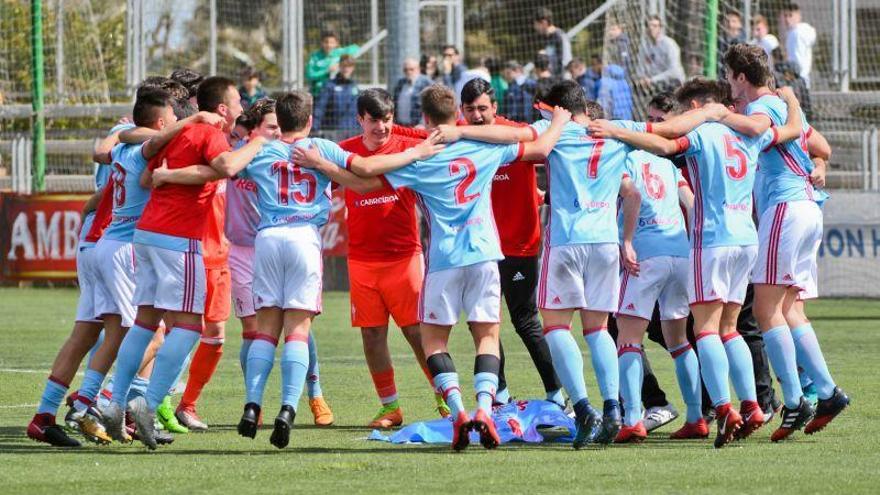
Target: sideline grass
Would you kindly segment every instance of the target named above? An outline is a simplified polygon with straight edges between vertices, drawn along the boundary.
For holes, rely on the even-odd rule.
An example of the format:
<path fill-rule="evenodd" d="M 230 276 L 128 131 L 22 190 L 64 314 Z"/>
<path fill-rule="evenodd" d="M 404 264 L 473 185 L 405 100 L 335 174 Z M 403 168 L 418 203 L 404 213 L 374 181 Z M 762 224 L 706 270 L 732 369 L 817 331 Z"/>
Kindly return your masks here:
<path fill-rule="evenodd" d="M 627 493 L 875 493 L 880 483 L 878 368 L 880 352 L 880 302 L 863 300 L 830 300 L 813 303 L 809 310 L 835 378 L 853 398 L 853 406 L 824 432 L 811 437 L 798 434 L 795 440 L 779 445 L 769 443 L 770 428 L 764 428 L 744 443 L 717 451 L 707 442 L 673 443 L 664 439 L 680 420 L 651 435 L 645 444 L 575 452 L 567 445 L 512 445 L 488 453 L 478 446 L 455 456 L 445 447 L 388 445 L 363 440 L 370 432 L 364 426 L 379 406 L 363 359 L 359 333 L 349 328 L 347 293 L 325 293 L 325 313 L 315 321 L 324 393 L 336 414 L 336 425 L 326 429 L 313 428 L 306 402 L 302 401 L 290 447 L 280 452 L 268 443 L 270 430 L 262 429 L 254 441 L 241 438 L 234 432 L 244 398 L 238 359 L 240 328 L 236 320 L 229 323 L 224 358 L 200 402 L 200 412 L 212 427 L 209 433 L 179 436 L 174 444 L 149 454 L 142 446 L 87 446 L 77 451 L 60 451 L 30 441 L 24 436 L 54 356 L 71 329 L 77 292 L 71 289 L 0 289 L 0 483 L 3 493 L 87 493 L 111 491 L 129 493 L 325 493 L 331 490 L 377 493 L 443 493 L 489 491 L 497 493 L 576 492 Z M 401 401 L 407 422 L 434 417 L 432 396 L 401 335 L 394 332 L 391 341 Z M 501 330 L 507 351 L 508 380 L 516 398 L 542 397 L 540 382 L 525 350 L 508 322 Z M 649 355 L 669 398 L 683 411 L 671 360 L 654 344 L 647 344 Z M 469 335 L 462 327 L 453 331 L 452 352 L 463 378 L 462 389 L 470 390 L 473 353 Z M 264 409 L 273 418 L 278 404 L 279 375 L 277 365 L 268 384 Z M 587 359 L 588 390 L 594 398 L 598 393 Z"/>

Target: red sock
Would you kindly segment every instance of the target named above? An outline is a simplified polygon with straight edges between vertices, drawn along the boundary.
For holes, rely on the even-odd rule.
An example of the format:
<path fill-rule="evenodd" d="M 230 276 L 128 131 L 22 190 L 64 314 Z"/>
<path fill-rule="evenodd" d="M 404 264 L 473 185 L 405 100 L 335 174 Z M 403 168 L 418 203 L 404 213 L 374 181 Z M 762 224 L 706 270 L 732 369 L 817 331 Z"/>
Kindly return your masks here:
<path fill-rule="evenodd" d="M 203 388 L 210 380 L 216 369 L 223 352 L 222 342 L 218 343 L 212 343 L 200 342 L 191 362 L 189 376 L 186 387 L 179 405 L 178 410 L 194 408 Z"/>
<path fill-rule="evenodd" d="M 378 395 L 382 404 L 385 405 L 397 400 L 397 394 L 394 376 L 394 370 L 392 366 L 386 370 L 375 373 L 371 373 L 372 379 Z"/>

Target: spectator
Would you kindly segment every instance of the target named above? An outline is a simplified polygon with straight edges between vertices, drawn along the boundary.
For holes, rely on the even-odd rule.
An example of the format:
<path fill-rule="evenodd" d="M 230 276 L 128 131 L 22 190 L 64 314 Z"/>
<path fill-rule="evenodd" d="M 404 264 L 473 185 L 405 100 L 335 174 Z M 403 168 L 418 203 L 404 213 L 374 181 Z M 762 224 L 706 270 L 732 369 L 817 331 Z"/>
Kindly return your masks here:
<path fill-rule="evenodd" d="M 315 96 L 319 95 L 322 87 L 338 69 L 338 65 L 341 55 L 347 55 L 355 56 L 359 49 L 358 45 L 354 44 L 344 47 L 339 47 L 339 41 L 336 34 L 330 31 L 326 31 L 321 34 L 321 49 L 312 53 L 308 61 L 305 72 L 305 79 L 310 85 L 310 91 Z"/>
<path fill-rule="evenodd" d="M 442 61 L 440 65 L 442 80 L 444 84 L 451 88 L 455 88 L 461 77 L 467 69 L 465 65 L 461 63 L 459 49 L 453 45 L 445 45 L 442 50 Z"/>
<path fill-rule="evenodd" d="M 704 75 L 704 70 L 703 59 L 701 55 L 693 54 L 687 55 L 686 66 L 686 74 L 688 78 L 698 77 Z"/>
<path fill-rule="evenodd" d="M 503 100 L 508 88 L 508 83 L 502 74 L 501 62 L 493 58 L 487 58 L 485 64 L 489 71 L 491 80 L 490 81 L 492 87 L 495 93 L 496 102 L 498 102 L 499 108 L 498 113 L 503 113 Z"/>
<path fill-rule="evenodd" d="M 799 6 L 795 3 L 788 3 L 782 10 L 780 15 L 786 30 L 785 42 L 786 60 L 790 62 L 795 62 L 800 69 L 800 75 L 805 82 L 808 89 L 810 86 L 810 77 L 812 65 L 812 48 L 816 41 L 816 31 L 812 26 L 802 21 Z"/>
<path fill-rule="evenodd" d="M 598 92 L 596 100 L 602 107 L 607 118 L 614 120 L 632 120 L 633 116 L 633 105 L 632 92 L 626 77 L 626 71 L 622 65 L 611 63 L 603 69 L 601 78 L 598 85 Z"/>
<path fill-rule="evenodd" d="M 437 58 L 432 55 L 421 55 L 419 63 L 421 75 L 424 75 L 434 82 L 442 82 L 442 78 L 438 70 L 438 65 Z"/>
<path fill-rule="evenodd" d="M 587 100 L 596 101 L 602 72 L 602 66 L 601 59 L 597 56 L 592 56 L 592 66 L 588 69 L 584 63 L 580 58 L 573 58 L 566 67 L 572 79 L 576 81 L 583 89 Z"/>
<path fill-rule="evenodd" d="M 551 69 L 551 60 L 548 55 L 539 53 L 536 58 L 533 64 L 534 75 L 536 80 L 554 78 L 554 75 Z"/>
<path fill-rule="evenodd" d="M 626 70 L 628 74 L 635 74 L 634 62 L 631 50 L 631 44 L 629 38 L 620 23 L 612 22 L 608 27 L 607 35 L 608 39 L 609 54 L 611 59 L 619 61 L 619 65 L 622 65 Z"/>
<path fill-rule="evenodd" d="M 784 61 L 779 55 L 776 59 L 781 61 L 775 63 L 773 68 L 776 85 L 777 87 L 790 86 L 799 102 L 804 115 L 808 121 L 812 121 L 812 111 L 809 87 L 806 82 L 800 75 L 800 69 L 794 61 Z"/>
<path fill-rule="evenodd" d="M 767 18 L 761 15 L 757 15 L 753 17 L 752 26 L 752 39 L 750 43 L 758 45 L 762 47 L 767 55 L 771 68 L 773 65 L 773 51 L 779 47 L 779 42 L 775 35 L 769 33 L 769 24 Z"/>
<path fill-rule="evenodd" d="M 528 78 L 524 72 L 523 67 L 517 62 L 513 60 L 507 62 L 504 71 L 504 76 L 508 83 L 508 89 L 504 99 L 503 106 L 507 118 L 521 122 L 531 122 L 531 117 L 532 113 L 531 109 L 534 96 L 535 86 L 535 81 Z"/>
<path fill-rule="evenodd" d="M 734 11 L 729 11 L 723 16 L 722 31 L 718 37 L 718 59 L 717 63 L 718 71 L 718 78 L 722 80 L 725 78 L 724 72 L 725 66 L 721 60 L 729 47 L 735 44 L 745 43 L 746 39 L 741 15 Z"/>
<path fill-rule="evenodd" d="M 393 91 L 393 97 L 395 104 L 395 122 L 402 125 L 409 126 L 415 126 L 420 122 L 421 116 L 421 110 L 420 95 L 421 91 L 431 85 L 432 81 L 426 76 L 420 73 L 419 64 L 415 59 L 409 58 L 404 61 L 403 68 L 404 77 L 398 80 Z"/>
<path fill-rule="evenodd" d="M 640 54 L 642 60 L 640 85 L 647 90 L 667 90 L 675 87 L 682 83 L 685 79 L 684 71 L 682 65 L 679 45 L 672 39 L 664 34 L 664 28 L 661 20 L 657 15 L 653 15 L 648 18 L 647 24 L 649 36 L 643 41 Z"/>
<path fill-rule="evenodd" d="M 317 131 L 324 129 L 347 130 L 355 130 L 359 128 L 357 117 L 357 101 L 359 94 L 359 89 L 357 83 L 352 77 L 355 67 L 355 60 L 349 55 L 343 55 L 339 62 L 339 71 L 333 79 L 325 83 L 315 103 L 313 118 L 313 129 Z"/>
<path fill-rule="evenodd" d="M 552 13 L 550 9 L 542 7 L 536 11 L 533 23 L 534 28 L 544 43 L 544 48 L 538 53 L 548 56 L 550 63 L 550 70 L 555 77 L 560 78 L 563 76 L 563 70 L 572 59 L 570 40 L 565 32 L 553 24 Z"/>
<path fill-rule="evenodd" d="M 239 89 L 242 105 L 245 110 L 249 109 L 256 101 L 266 97 L 266 93 L 261 85 L 260 78 L 260 73 L 252 67 L 246 67 L 242 72 L 241 79 L 242 83 Z"/>

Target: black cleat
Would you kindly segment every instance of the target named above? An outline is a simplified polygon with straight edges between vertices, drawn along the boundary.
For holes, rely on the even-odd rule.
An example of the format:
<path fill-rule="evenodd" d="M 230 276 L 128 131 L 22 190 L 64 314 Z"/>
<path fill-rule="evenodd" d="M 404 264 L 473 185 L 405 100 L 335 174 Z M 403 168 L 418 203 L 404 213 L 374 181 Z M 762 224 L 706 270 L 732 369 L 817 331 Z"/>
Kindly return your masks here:
<path fill-rule="evenodd" d="M 258 417 L 259 419 L 261 409 L 259 405 L 255 403 L 247 403 L 244 407 L 244 411 L 237 429 L 240 436 L 246 437 L 254 439 L 256 435 L 258 426 Z"/>
<path fill-rule="evenodd" d="M 622 427 L 622 420 L 619 408 L 616 407 L 605 412 L 603 416 L 600 428 L 595 441 L 598 443 L 606 445 L 614 441 Z"/>
<path fill-rule="evenodd" d="M 601 423 L 601 419 L 598 412 L 593 408 L 589 406 L 588 413 L 581 416 L 583 417 L 576 416 L 575 420 L 576 428 L 576 432 L 572 447 L 577 450 L 581 449 L 586 445 L 595 441 Z"/>
<path fill-rule="evenodd" d="M 825 428 L 828 424 L 850 404 L 850 399 L 839 387 L 835 387 L 831 396 L 827 399 L 819 399 L 813 419 L 807 424 L 804 431 L 809 435 L 820 431 Z"/>
<path fill-rule="evenodd" d="M 168 445 L 174 442 L 174 436 L 166 431 L 161 431 L 157 430 L 154 435 L 154 438 L 158 446 L 159 445 Z"/>
<path fill-rule="evenodd" d="M 814 410 L 808 401 L 802 396 L 798 407 L 791 409 L 783 407 L 781 411 L 782 422 L 779 428 L 772 433 L 771 437 L 771 441 L 778 442 L 787 438 L 796 431 L 802 429 L 814 415 Z"/>
<path fill-rule="evenodd" d="M 81 443 L 75 439 L 71 438 L 63 429 L 54 422 L 54 417 L 38 414 L 32 420 L 28 426 L 26 432 L 28 437 L 36 441 L 46 443 L 52 446 L 72 448 L 81 447 Z"/>
<path fill-rule="evenodd" d="M 290 433 L 296 414 L 292 406 L 284 405 L 275 420 L 274 428 L 270 438 L 270 443 L 280 449 L 285 448 L 289 443 Z"/>

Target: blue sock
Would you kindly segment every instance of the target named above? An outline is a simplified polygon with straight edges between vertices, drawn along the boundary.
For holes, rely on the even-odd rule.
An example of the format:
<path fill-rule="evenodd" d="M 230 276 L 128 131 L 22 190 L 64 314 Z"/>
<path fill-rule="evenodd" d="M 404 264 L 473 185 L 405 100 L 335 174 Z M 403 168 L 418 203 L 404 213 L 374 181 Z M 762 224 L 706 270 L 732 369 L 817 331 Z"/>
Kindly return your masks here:
<path fill-rule="evenodd" d="M 643 364 L 640 344 L 628 344 L 621 347 L 619 351 L 619 361 L 621 392 L 624 404 L 624 421 L 627 426 L 634 426 L 643 418 L 641 390 L 643 377 Z"/>
<path fill-rule="evenodd" d="M 478 407 L 491 416 L 493 399 L 497 389 L 499 378 L 497 374 L 489 372 L 479 372 L 474 375 L 474 386 Z"/>
<path fill-rule="evenodd" d="M 798 365 L 798 374 L 802 389 L 804 389 L 812 385 L 813 385 L 813 381 L 802 367 Z M 794 339 L 791 340 L 794 342 Z"/>
<path fill-rule="evenodd" d="M 55 416 L 63 401 L 69 387 L 53 377 L 49 376 L 46 382 L 40 402 L 37 409 L 37 414 L 48 414 Z"/>
<path fill-rule="evenodd" d="M 170 392 L 175 382 L 180 376 L 189 354 L 198 342 L 201 335 L 201 330 L 197 328 L 185 328 L 176 324 L 165 337 L 165 341 L 159 350 L 155 358 L 154 367 L 145 396 L 149 410 L 154 411 Z"/>
<path fill-rule="evenodd" d="M 276 344 L 262 339 L 254 339 L 249 350 L 247 362 L 246 389 L 246 403 L 254 403 L 261 405 L 266 382 L 274 364 Z"/>
<path fill-rule="evenodd" d="M 600 329 L 585 330 L 585 338 L 590 350 L 591 360 L 600 390 L 601 395 L 604 400 L 617 400 L 619 396 L 619 372 L 617 355 L 615 342 L 604 327 Z"/>
<path fill-rule="evenodd" d="M 308 390 L 308 395 L 310 399 L 323 396 L 320 381 L 319 361 L 318 356 L 317 345 L 312 333 L 310 333 L 308 343 L 308 366 L 306 382 Z"/>
<path fill-rule="evenodd" d="M 782 389 L 783 393 L 785 406 L 791 410 L 798 406 L 803 395 L 797 369 L 796 349 L 787 324 L 772 328 L 763 334 L 763 339 L 768 357 Z"/>
<path fill-rule="evenodd" d="M 92 369 L 87 369 L 77 395 L 81 398 L 90 401 L 87 403 L 81 400 L 74 401 L 74 407 L 80 412 L 84 411 L 95 401 L 100 390 L 106 374 Z"/>
<path fill-rule="evenodd" d="M 727 334 L 723 340 L 725 351 L 727 355 L 730 371 L 730 377 L 737 395 L 740 401 L 757 401 L 755 381 L 754 368 L 750 350 L 744 340 L 738 332 Z"/>
<path fill-rule="evenodd" d="M 561 407 L 565 408 L 565 401 L 564 397 L 562 393 L 562 389 L 558 389 L 554 391 L 546 392 L 546 400 L 552 402 L 553 402 Z"/>
<path fill-rule="evenodd" d="M 728 384 L 729 366 L 727 355 L 719 335 L 712 333 L 701 333 L 697 338 L 697 346 L 700 369 L 704 382 L 712 402 L 712 406 L 716 407 L 730 402 L 730 396 Z"/>
<path fill-rule="evenodd" d="M 90 350 L 88 354 L 88 359 L 86 363 L 86 367 L 87 369 L 91 367 L 91 363 L 94 356 L 97 351 L 103 343 L 105 335 L 105 331 L 102 329 L 100 332 L 98 337 L 95 343 Z"/>
<path fill-rule="evenodd" d="M 282 405 L 288 405 L 293 407 L 295 411 L 303 391 L 303 387 L 305 383 L 307 370 L 309 366 L 309 354 L 308 343 L 300 340 L 287 340 L 283 346 L 281 358 L 281 371 L 282 375 L 281 386 L 281 398 Z"/>
<path fill-rule="evenodd" d="M 150 329 L 140 325 L 136 322 L 127 332 L 120 346 L 117 356 L 112 392 L 112 401 L 124 411 L 127 405 L 126 400 L 132 383 L 140 367 L 146 350 L 155 334 L 156 327 Z"/>
<path fill-rule="evenodd" d="M 248 354 L 250 347 L 254 340 L 248 335 L 243 335 L 242 342 L 239 354 L 239 361 L 243 376 L 246 376 L 247 372 L 247 364 Z"/>
<path fill-rule="evenodd" d="M 452 418 L 456 418 L 460 411 L 465 411 L 462 399 L 462 396 L 459 384 L 458 372 L 445 372 L 434 375 L 434 383 L 437 390 L 444 396 L 445 400 L 451 411 Z"/>
<path fill-rule="evenodd" d="M 506 387 L 501 390 L 497 390 L 495 394 L 495 402 L 503 404 L 507 404 L 511 399 L 509 389 L 510 388 Z"/>
<path fill-rule="evenodd" d="M 127 400 L 129 402 L 133 400 L 138 397 L 144 397 L 147 389 L 149 385 L 149 380 L 141 377 L 140 376 L 136 376 L 131 385 L 129 391 Z"/>
<path fill-rule="evenodd" d="M 544 330 L 544 337 L 550 350 L 553 365 L 557 375 L 573 404 L 575 404 L 588 397 L 584 378 L 583 366 L 583 358 L 580 350 L 568 327 L 549 327 Z"/>
<path fill-rule="evenodd" d="M 820 399 L 827 399 L 831 397 L 836 386 L 829 371 L 812 325 L 808 322 L 791 330 L 796 350 L 798 364 L 803 367 L 815 385 Z"/>
<path fill-rule="evenodd" d="M 702 418 L 702 398 L 699 361 L 689 342 L 668 350 L 674 359 L 676 375 L 680 390 L 687 409 L 686 416 L 686 422 L 693 423 Z"/>

